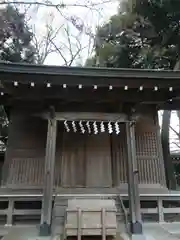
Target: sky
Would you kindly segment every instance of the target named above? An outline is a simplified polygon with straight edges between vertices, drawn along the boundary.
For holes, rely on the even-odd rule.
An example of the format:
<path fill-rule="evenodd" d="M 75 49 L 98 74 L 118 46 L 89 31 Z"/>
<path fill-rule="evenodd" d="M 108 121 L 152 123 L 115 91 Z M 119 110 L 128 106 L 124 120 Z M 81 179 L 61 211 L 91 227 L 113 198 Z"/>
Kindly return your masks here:
<path fill-rule="evenodd" d="M 77 49 L 76 45 L 77 43 L 77 36 L 83 50 L 81 53 L 81 59 L 79 59 L 79 64 L 83 64 L 87 58 L 91 51 L 93 46 L 93 41 L 90 37 L 85 34 L 81 34 L 81 36 L 78 36 L 79 33 L 77 30 L 67 19 L 74 17 L 79 19 L 79 22 L 83 23 L 86 29 L 95 34 L 97 26 L 101 26 L 105 22 L 107 22 L 109 18 L 113 15 L 117 13 L 118 6 L 120 1 L 112 0 L 107 3 L 103 3 L 108 0 L 67 0 L 63 2 L 67 4 L 72 4 L 90 5 L 90 3 L 96 3 L 102 2 L 101 4 L 91 9 L 84 7 L 73 6 L 64 8 L 60 14 L 55 8 L 47 7 L 40 7 L 38 11 L 32 10 L 29 14 L 33 16 L 31 23 L 34 26 L 36 34 L 40 40 L 45 35 L 46 31 L 46 24 L 50 24 L 54 30 L 62 26 L 63 26 L 55 40 L 58 47 L 63 45 L 60 43 L 62 42 L 67 45 L 68 45 L 66 32 L 64 32 L 64 28 L 68 25 L 68 29 L 71 35 L 71 42 L 74 53 L 76 53 Z M 57 65 L 62 65 L 64 62 L 59 54 L 53 53 L 48 56 L 44 64 Z M 68 46 L 62 49 L 63 55 L 68 58 L 69 53 Z M 57 0 L 52 0 L 54 5 L 60 2 Z M 91 39 L 90 50 L 88 47 Z"/>
<path fill-rule="evenodd" d="M 80 23 L 84 25 L 86 31 L 91 32 L 91 36 L 95 36 L 96 30 L 101 25 L 109 20 L 112 15 L 116 14 L 118 9 L 120 0 L 6 0 L 10 2 L 15 2 L 15 7 L 17 7 L 22 13 L 26 12 L 26 18 L 28 26 L 32 29 L 38 43 L 41 47 L 42 52 L 46 47 L 44 43 L 44 40 L 47 35 L 47 26 L 50 27 L 52 32 L 56 32 L 60 28 L 57 35 L 53 40 L 57 48 L 61 50 L 63 57 L 58 53 L 54 51 L 50 54 L 49 54 L 44 63 L 50 65 L 64 65 L 63 56 L 69 62 L 70 57 L 71 53 L 74 55 L 81 48 L 78 61 L 74 61 L 73 65 L 83 65 L 85 61 L 90 55 L 92 51 L 94 42 L 93 38 L 85 34 L 85 29 L 80 35 L 80 31 L 77 30 L 69 20 L 71 18 L 76 18 Z M 32 3 L 39 2 L 37 3 L 58 4 L 65 4 L 66 7 L 62 8 L 58 11 L 55 7 L 50 7 L 35 4 L 29 5 L 32 1 Z M 70 39 L 70 43 L 68 42 L 67 35 L 67 28 Z M 6 6 L 4 5 L 0 5 L 1 8 Z M 0 2 L 4 2 L 4 0 L 0 0 Z M 22 2 L 27 3 L 22 5 Z M 91 5 L 96 4 L 95 7 Z"/>

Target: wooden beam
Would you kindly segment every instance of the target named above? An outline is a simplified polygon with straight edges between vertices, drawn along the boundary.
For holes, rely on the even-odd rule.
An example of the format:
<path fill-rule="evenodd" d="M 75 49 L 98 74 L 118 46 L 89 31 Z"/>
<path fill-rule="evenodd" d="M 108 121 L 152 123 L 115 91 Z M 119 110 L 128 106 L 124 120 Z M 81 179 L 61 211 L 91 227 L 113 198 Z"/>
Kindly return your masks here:
<path fill-rule="evenodd" d="M 110 102 L 114 101 L 133 102 L 148 102 L 157 103 L 161 102 L 168 101 L 168 99 L 174 99 L 180 95 L 180 91 L 175 89 L 172 93 L 168 89 L 161 89 L 158 91 L 154 91 L 152 87 L 152 89 L 144 89 L 143 91 L 139 91 L 139 88 L 129 88 L 126 92 L 123 87 L 113 88 L 110 92 L 108 87 L 100 87 L 96 90 L 93 89 L 93 87 L 85 87 L 79 90 L 78 87 L 67 87 L 67 89 L 62 88 L 62 86 L 54 86 L 47 88 L 46 86 L 42 87 L 35 86 L 33 89 L 28 86 L 20 85 L 18 87 L 14 87 L 11 82 L 11 85 L 6 87 L 6 91 L 3 97 L 0 98 L 5 98 L 7 94 L 11 96 L 15 99 L 28 100 L 35 101 L 33 100 L 39 101 L 43 99 L 49 99 L 53 100 L 54 99 L 57 101 L 64 100 L 72 102 L 74 101 L 78 101 L 82 102 L 87 101 L 96 102 L 101 101 Z"/>
<path fill-rule="evenodd" d="M 52 117 L 48 119 L 48 125 L 47 142 L 46 146 L 45 167 L 44 183 L 43 198 L 43 204 L 41 218 L 40 235 L 42 236 L 46 236 L 50 235 L 51 231 L 51 225 L 52 205 L 53 192 L 54 172 L 55 158 L 56 142 L 57 122 L 55 118 L 56 117 Z"/>
<path fill-rule="evenodd" d="M 124 122 L 128 121 L 127 115 L 122 113 L 123 114 L 108 113 L 104 113 L 86 112 L 57 112 L 55 118 L 58 121 L 82 121 L 99 121 L 110 122 L 110 121 L 114 122 L 118 121 L 119 122 Z M 46 119 L 48 118 L 48 113 L 43 113 L 45 114 L 41 114 L 41 118 L 42 117 Z"/>

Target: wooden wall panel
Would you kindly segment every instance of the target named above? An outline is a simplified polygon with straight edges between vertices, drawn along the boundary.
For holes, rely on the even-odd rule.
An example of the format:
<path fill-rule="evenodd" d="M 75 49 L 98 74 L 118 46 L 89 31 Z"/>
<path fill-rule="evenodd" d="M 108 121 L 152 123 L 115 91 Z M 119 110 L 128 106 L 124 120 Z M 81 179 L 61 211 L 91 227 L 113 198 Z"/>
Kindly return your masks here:
<path fill-rule="evenodd" d="M 32 186 L 41 187 L 43 182 L 45 149 L 47 129 L 47 123 L 43 120 L 33 117 L 29 118 L 28 114 L 21 114 L 16 110 L 12 115 L 9 138 L 9 144 L 3 169 L 4 174 L 3 179 L 4 184 L 20 186 Z M 136 127 L 136 146 L 139 174 L 139 181 L 143 184 L 158 184 L 165 185 L 163 161 L 160 151 L 160 144 L 157 126 L 157 124 L 151 114 L 140 120 Z M 105 171 L 107 167 L 111 173 L 112 179 L 111 184 L 106 186 L 119 186 L 122 184 L 127 183 L 126 164 L 127 160 L 127 153 L 125 125 L 121 123 L 121 131 L 120 135 L 110 135 L 104 147 L 108 152 L 107 156 L 111 157 L 110 163 L 102 165 Z M 67 150 L 64 152 L 63 148 L 64 144 L 64 138 L 63 129 L 58 125 L 57 144 L 55 171 L 55 186 L 65 186 L 63 182 L 63 173 L 64 175 L 63 163 L 64 155 Z M 82 165 L 82 170 L 79 169 L 80 165 L 76 164 L 77 160 L 79 164 L 79 156 L 75 163 L 76 168 L 77 166 L 77 174 L 79 176 L 84 167 L 82 175 L 87 173 L 86 164 Z M 75 153 L 78 148 L 78 144 L 83 145 L 76 140 L 72 138 L 71 145 L 71 150 L 73 143 L 75 147 Z M 86 178 L 84 176 L 84 183 L 78 185 L 82 187 L 87 185 Z M 85 142 L 89 135 L 83 135 L 81 140 Z M 99 152 L 92 157 L 94 158 L 100 154 Z M 95 150 L 98 151 L 102 151 L 101 147 Z M 89 177 L 92 175 L 89 171 Z M 87 155 L 83 157 L 86 159 Z M 73 166 L 69 166 L 70 169 Z M 85 150 L 85 155 L 87 154 Z"/>
<path fill-rule="evenodd" d="M 7 182 L 8 186 L 14 186 L 17 184 L 20 186 L 42 186 L 43 182 L 44 174 L 44 158 L 13 158 L 12 161 L 9 171 L 9 176 Z"/>
<path fill-rule="evenodd" d="M 37 159 L 44 158 L 45 152 L 46 139 L 47 131 L 47 122 L 39 118 L 30 115 L 34 112 L 26 111 L 22 112 L 17 109 L 13 109 L 11 113 L 10 119 L 10 123 L 8 137 L 8 145 L 6 153 L 5 160 L 3 168 L 2 180 L 2 184 L 7 184 L 11 179 L 10 175 L 12 171 L 12 165 L 14 164 L 13 168 L 15 172 L 20 171 L 21 168 L 18 160 L 16 159 L 21 159 L 23 162 L 23 158 L 26 163 L 26 159 L 30 160 L 31 159 Z M 12 183 L 16 184 L 17 182 L 15 176 Z M 14 163 L 15 159 L 18 161 L 17 165 Z M 22 174 L 30 174 L 24 172 Z M 36 165 L 33 167 L 36 168 Z M 32 167 L 32 161 L 31 164 Z"/>
<path fill-rule="evenodd" d="M 127 183 L 127 176 L 126 165 L 127 159 L 126 142 L 126 138 L 125 129 L 126 129 L 124 124 L 121 124 L 120 127 L 120 131 L 121 131 L 120 135 L 113 135 L 111 136 L 112 146 L 112 159 L 113 175 L 112 173 L 113 179 L 113 184 L 114 186 L 118 186 L 122 183 Z"/>
<path fill-rule="evenodd" d="M 141 183 L 149 183 L 153 184 L 164 183 L 162 177 L 164 169 L 163 166 L 163 160 L 160 155 L 159 150 L 160 149 L 158 145 L 159 144 L 158 137 L 158 131 L 159 131 L 158 127 L 157 122 L 154 121 L 154 119 L 149 117 L 150 118 L 141 119 L 141 121 L 137 124 L 136 129 L 136 149 L 138 162 L 139 174 L 139 179 Z"/>

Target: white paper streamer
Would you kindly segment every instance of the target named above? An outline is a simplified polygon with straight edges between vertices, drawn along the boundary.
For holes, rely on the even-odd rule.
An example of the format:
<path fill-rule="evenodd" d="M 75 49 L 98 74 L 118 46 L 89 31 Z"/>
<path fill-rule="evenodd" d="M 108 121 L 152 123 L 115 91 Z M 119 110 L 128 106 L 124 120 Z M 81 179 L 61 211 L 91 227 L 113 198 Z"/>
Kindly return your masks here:
<path fill-rule="evenodd" d="M 94 130 L 94 134 L 98 134 L 98 129 L 96 121 L 93 123 Z"/>
<path fill-rule="evenodd" d="M 77 129 L 75 121 L 72 121 L 72 127 L 74 132 L 77 132 Z"/>
<path fill-rule="evenodd" d="M 108 123 L 108 128 L 109 134 L 112 134 L 113 132 L 113 130 L 111 122 Z"/>
<path fill-rule="evenodd" d="M 88 122 L 90 121 L 86 122 L 87 130 L 88 128 L 88 133 L 92 133 L 91 132 L 90 122 Z"/>
<path fill-rule="evenodd" d="M 81 127 L 81 131 L 84 135 L 85 131 L 84 127 L 81 120 L 79 123 L 80 129 Z"/>
<path fill-rule="evenodd" d="M 115 122 L 115 129 L 117 136 L 120 132 L 120 128 L 118 122 Z"/>
<path fill-rule="evenodd" d="M 95 122 L 97 121 L 92 122 L 88 121 L 81 121 L 77 122 L 75 121 L 67 122 L 69 121 L 64 121 L 64 125 L 66 130 L 66 132 L 70 132 L 71 130 L 75 133 L 79 131 L 78 129 L 78 125 L 76 124 L 79 124 L 80 130 L 80 132 L 84 134 L 86 132 L 90 133 L 94 133 L 96 136 L 99 132 L 103 133 L 106 132 L 106 128 L 104 122 L 102 121 L 99 123 Z M 108 122 L 108 129 L 107 129 L 109 134 L 112 134 L 114 131 L 117 135 L 120 134 L 120 127 L 119 122 Z M 70 124 L 72 127 L 72 129 L 70 129 Z M 101 127 L 100 128 L 100 129 L 97 128 Z M 92 127 L 91 125 L 92 123 Z M 100 123 L 100 127 L 99 125 Z"/>
<path fill-rule="evenodd" d="M 102 133 L 106 131 L 105 130 L 104 122 L 101 122 L 100 127 Z"/>
<path fill-rule="evenodd" d="M 70 129 L 68 125 L 67 121 L 64 121 L 64 125 L 67 132 L 70 132 Z"/>

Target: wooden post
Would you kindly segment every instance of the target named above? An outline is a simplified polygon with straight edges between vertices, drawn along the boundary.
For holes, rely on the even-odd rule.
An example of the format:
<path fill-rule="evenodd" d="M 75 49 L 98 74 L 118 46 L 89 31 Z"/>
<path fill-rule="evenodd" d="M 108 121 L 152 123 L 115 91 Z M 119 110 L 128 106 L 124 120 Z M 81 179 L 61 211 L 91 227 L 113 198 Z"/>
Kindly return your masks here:
<path fill-rule="evenodd" d="M 158 113 L 156 113 L 155 120 L 156 129 L 157 135 L 158 152 L 159 158 L 159 163 L 158 161 L 159 167 L 158 165 L 159 171 L 158 169 L 159 175 L 159 180 L 162 185 L 163 186 L 167 186 L 165 174 L 165 168 L 163 154 L 162 144 L 161 140 L 160 125 L 159 127 Z"/>
<path fill-rule="evenodd" d="M 158 212 L 159 222 L 162 223 L 164 222 L 164 216 L 163 205 L 163 201 L 159 196 L 158 201 Z"/>
<path fill-rule="evenodd" d="M 104 224 L 106 224 L 105 220 L 106 212 L 105 213 L 106 209 L 104 208 L 102 208 L 101 213 L 101 219 L 102 233 L 102 240 L 106 240 L 106 225 Z"/>
<path fill-rule="evenodd" d="M 82 233 L 81 235 L 82 227 L 82 212 L 80 208 L 78 208 L 77 216 L 78 214 L 77 221 L 77 240 L 81 240 L 81 237 Z"/>
<path fill-rule="evenodd" d="M 47 236 L 51 234 L 51 227 L 52 203 L 53 193 L 54 173 L 55 160 L 56 142 L 56 137 L 57 123 L 55 117 L 51 116 L 48 120 L 48 124 L 47 141 L 46 147 L 45 166 L 45 176 L 44 181 L 43 202 L 41 218 L 40 235 L 41 236 Z"/>
<path fill-rule="evenodd" d="M 138 176 L 137 161 L 136 157 L 135 140 L 135 123 L 133 122 L 127 122 L 126 124 L 127 144 L 127 153 L 128 157 L 127 164 L 128 186 L 129 201 L 130 217 L 130 229 L 132 234 L 142 234 L 141 210 L 140 207 L 140 199 L 138 185 Z"/>
<path fill-rule="evenodd" d="M 8 208 L 7 217 L 7 221 L 6 226 L 9 226 L 7 227 L 12 226 L 13 222 L 13 218 L 14 204 L 14 200 L 12 199 L 10 199 L 8 203 Z"/>

